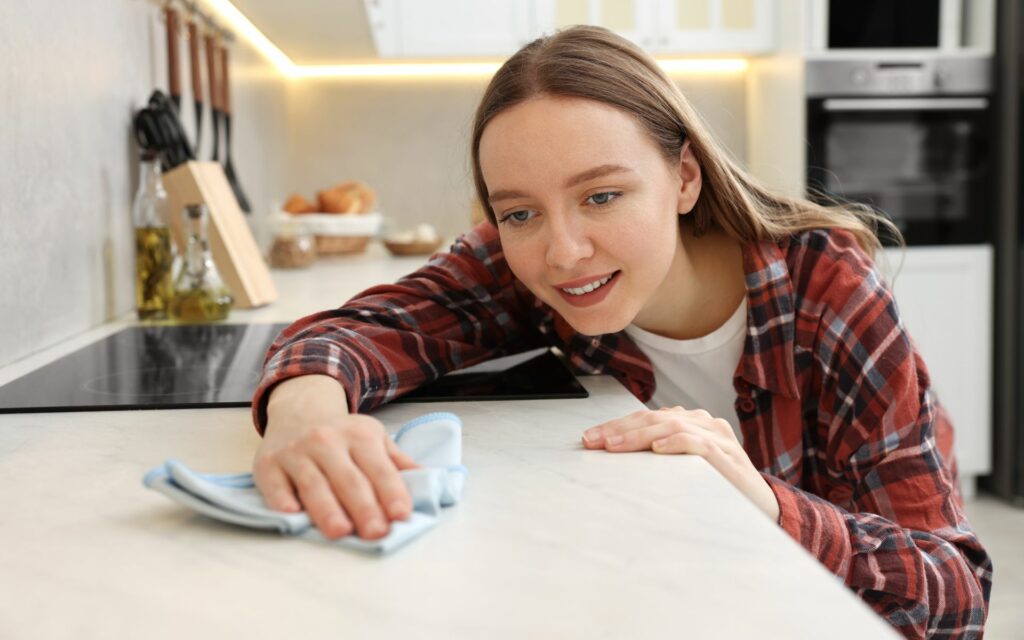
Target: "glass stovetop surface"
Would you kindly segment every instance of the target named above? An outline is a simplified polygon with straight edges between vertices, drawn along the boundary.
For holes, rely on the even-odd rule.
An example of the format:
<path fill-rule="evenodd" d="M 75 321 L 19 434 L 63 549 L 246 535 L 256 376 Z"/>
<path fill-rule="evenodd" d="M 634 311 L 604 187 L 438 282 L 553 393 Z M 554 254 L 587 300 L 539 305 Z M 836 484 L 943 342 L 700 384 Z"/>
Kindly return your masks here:
<path fill-rule="evenodd" d="M 248 406 L 258 382 L 264 357 L 269 346 L 286 324 L 210 324 L 206 325 L 149 326 L 129 327 L 69 354 L 0 387 L 0 413 L 22 412 L 191 408 Z"/>

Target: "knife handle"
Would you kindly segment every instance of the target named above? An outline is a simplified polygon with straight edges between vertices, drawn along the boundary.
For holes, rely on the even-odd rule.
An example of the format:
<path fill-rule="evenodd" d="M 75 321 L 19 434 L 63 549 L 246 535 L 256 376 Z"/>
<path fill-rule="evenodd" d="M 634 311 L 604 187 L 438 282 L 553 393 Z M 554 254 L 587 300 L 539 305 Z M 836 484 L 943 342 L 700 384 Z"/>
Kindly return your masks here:
<path fill-rule="evenodd" d="M 210 102 L 213 111 L 219 111 L 220 105 L 218 88 L 217 55 L 217 47 L 214 34 L 208 34 L 204 37 L 205 43 Z"/>
<path fill-rule="evenodd" d="M 229 61 L 228 50 L 226 46 L 221 46 L 219 51 L 221 64 L 220 101 L 221 109 L 223 113 L 230 115 L 231 111 L 230 85 L 229 80 Z"/>
<path fill-rule="evenodd" d="M 194 101 L 202 103 L 203 99 L 202 83 L 200 67 L 200 62 L 199 39 L 197 26 L 194 20 L 190 20 L 187 25 L 189 40 L 192 91 Z"/>
<path fill-rule="evenodd" d="M 165 16 L 167 40 L 168 70 L 169 92 L 172 97 L 181 96 L 181 91 L 179 57 L 179 34 L 178 15 L 176 10 L 168 4 L 165 10 Z"/>

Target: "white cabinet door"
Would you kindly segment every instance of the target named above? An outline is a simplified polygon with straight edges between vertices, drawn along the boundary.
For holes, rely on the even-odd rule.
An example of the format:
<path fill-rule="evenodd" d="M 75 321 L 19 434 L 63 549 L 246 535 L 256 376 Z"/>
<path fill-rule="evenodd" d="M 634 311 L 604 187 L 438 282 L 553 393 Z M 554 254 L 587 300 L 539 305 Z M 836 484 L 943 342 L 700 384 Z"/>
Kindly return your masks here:
<path fill-rule="evenodd" d="M 930 372 L 935 391 L 952 418 L 955 431 L 955 449 L 961 474 L 965 480 L 965 491 L 970 492 L 970 477 L 991 472 L 991 443 L 992 409 L 991 405 L 993 249 L 990 245 L 946 247 L 908 247 L 905 253 L 893 248 L 884 252 L 891 270 L 880 260 L 881 270 L 893 287 L 898 309 Z M 899 268 L 902 259 L 903 263 L 894 279 L 887 273 Z"/>
<path fill-rule="evenodd" d="M 587 24 L 605 27 L 651 51 L 657 42 L 659 6 L 661 0 L 534 0 L 535 6 L 536 25 L 538 34 L 550 34 L 559 29 L 578 24 Z"/>
<path fill-rule="evenodd" d="M 659 15 L 656 21 L 659 27 L 653 52 L 669 54 L 686 53 L 762 53 L 770 51 L 775 47 L 775 0 L 659 0 Z"/>
<path fill-rule="evenodd" d="M 510 55 L 534 38 L 574 24 L 592 24 L 606 27 L 631 40 L 653 54 L 681 55 L 710 53 L 753 54 L 769 51 L 774 47 L 775 0 L 364 0 L 378 54 L 383 58 L 502 57 Z"/>
<path fill-rule="evenodd" d="M 426 58 L 453 57 L 490 57 L 510 55 L 534 37 L 533 3 L 525 1 L 493 0 L 365 0 L 367 13 L 378 54 L 383 57 Z"/>

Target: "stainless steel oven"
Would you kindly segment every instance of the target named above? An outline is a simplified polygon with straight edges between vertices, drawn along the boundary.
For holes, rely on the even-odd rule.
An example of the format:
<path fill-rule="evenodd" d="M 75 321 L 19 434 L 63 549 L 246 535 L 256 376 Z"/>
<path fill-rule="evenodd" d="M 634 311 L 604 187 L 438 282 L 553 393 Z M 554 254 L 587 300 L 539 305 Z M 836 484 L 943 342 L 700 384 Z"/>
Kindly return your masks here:
<path fill-rule="evenodd" d="M 894 60 L 850 59 L 818 59 L 807 61 L 808 190 L 811 197 L 823 201 L 827 198 L 863 202 L 890 216 L 911 246 L 991 243 L 996 198 L 993 185 L 992 66 L 990 57 L 931 57 L 919 59 L 903 58 Z"/>

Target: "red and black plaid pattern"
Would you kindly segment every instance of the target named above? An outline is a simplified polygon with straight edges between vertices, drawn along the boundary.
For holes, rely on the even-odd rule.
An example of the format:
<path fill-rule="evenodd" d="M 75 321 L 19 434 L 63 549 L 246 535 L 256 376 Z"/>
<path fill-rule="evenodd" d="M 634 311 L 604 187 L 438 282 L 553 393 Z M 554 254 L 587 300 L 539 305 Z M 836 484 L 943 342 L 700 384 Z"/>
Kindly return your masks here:
<path fill-rule="evenodd" d="M 733 381 L 745 450 L 775 492 L 781 508 L 780 526 L 907 637 L 965 638 L 981 636 L 991 584 L 992 563 L 967 521 L 958 491 L 950 422 L 931 390 L 927 370 L 901 322 L 890 291 L 850 234 L 836 229 L 800 233 L 780 243 L 765 242 L 744 247 L 749 316 L 745 347 Z M 435 255 L 425 267 L 393 284 L 370 288 L 337 309 L 304 317 L 286 330 L 272 346 L 253 403 L 253 416 L 259 430 L 266 424 L 266 398 L 275 384 L 293 376 L 318 373 L 338 378 L 347 391 L 351 410 L 366 412 L 444 374 L 487 359 L 544 345 L 558 346 L 578 372 L 612 374 L 643 402 L 651 397 L 655 381 L 649 361 L 625 335 L 582 336 L 513 277 L 503 256 L 495 228 L 485 222 L 457 240 L 449 253 Z"/>

